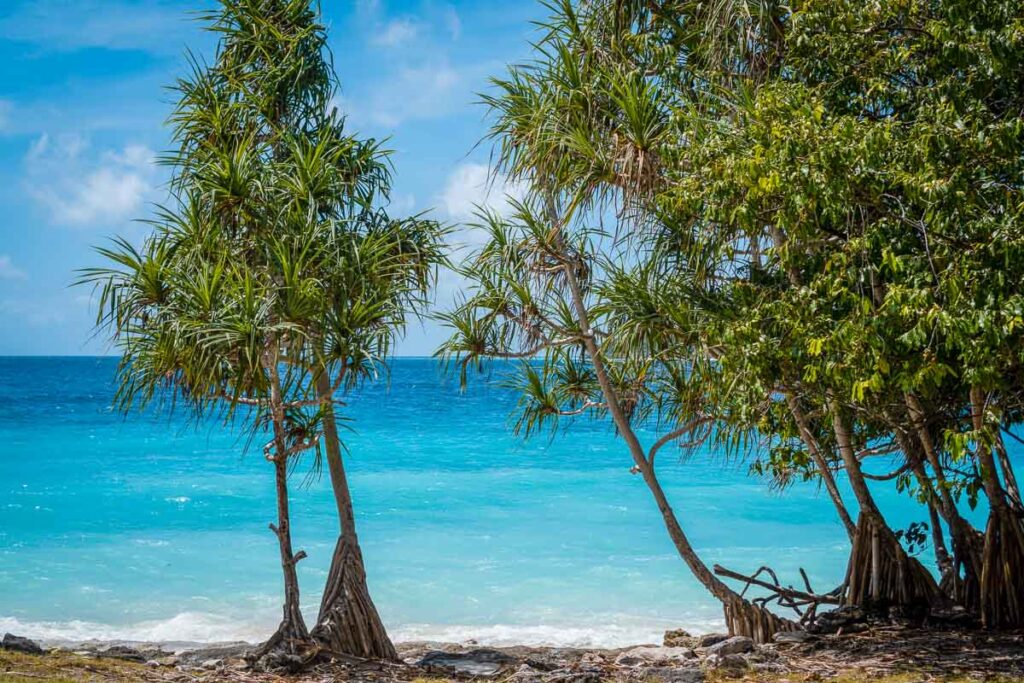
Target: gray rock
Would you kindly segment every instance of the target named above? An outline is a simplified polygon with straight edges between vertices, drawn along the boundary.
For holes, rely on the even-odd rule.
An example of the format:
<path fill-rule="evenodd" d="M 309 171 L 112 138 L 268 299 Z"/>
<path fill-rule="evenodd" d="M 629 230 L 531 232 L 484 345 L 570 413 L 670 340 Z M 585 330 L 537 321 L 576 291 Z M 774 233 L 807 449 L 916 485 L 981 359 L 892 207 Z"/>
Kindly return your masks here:
<path fill-rule="evenodd" d="M 789 643 L 800 643 L 809 642 L 817 639 L 817 636 L 806 631 L 784 631 L 778 632 L 773 635 L 773 641 L 776 643 L 788 644 Z"/>
<path fill-rule="evenodd" d="M 200 664 L 201 668 L 208 670 L 212 670 L 217 668 L 222 665 L 223 661 L 219 659 L 209 659 L 204 661 Z"/>
<path fill-rule="evenodd" d="M 749 637 L 743 636 L 734 636 L 707 647 L 705 652 L 709 655 L 725 656 L 735 654 L 740 654 L 752 651 L 754 648 L 754 643 Z"/>
<path fill-rule="evenodd" d="M 730 636 L 726 634 L 714 633 L 710 633 L 708 634 L 704 634 L 698 637 L 697 642 L 697 647 L 705 648 L 723 641 L 727 640 Z"/>
<path fill-rule="evenodd" d="M 115 645 L 96 652 L 96 656 L 104 658 L 109 658 L 142 663 L 148 659 L 140 651 L 132 647 L 121 645 Z"/>
<path fill-rule="evenodd" d="M 542 673 L 527 664 L 523 664 L 505 680 L 511 683 L 543 683 Z"/>
<path fill-rule="evenodd" d="M 715 655 L 709 656 L 705 661 L 705 666 L 709 669 L 723 672 L 729 674 L 741 674 L 749 669 L 750 665 L 742 655 L 733 653 L 735 654 Z"/>
<path fill-rule="evenodd" d="M 7 633 L 0 644 L 0 648 L 11 651 L 29 654 L 44 654 L 44 650 L 35 642 L 27 638 Z"/>
<path fill-rule="evenodd" d="M 615 665 L 629 667 L 644 665 L 680 664 L 695 658 L 694 652 L 688 648 L 680 647 L 665 647 L 643 646 L 630 649 L 618 655 L 615 660 Z"/>
<path fill-rule="evenodd" d="M 651 667 L 640 670 L 637 679 L 642 681 L 651 682 L 656 681 L 660 683 L 702 683 L 705 679 L 705 673 L 699 668 L 695 666 L 688 667 Z"/>
<path fill-rule="evenodd" d="M 478 649 L 465 653 L 452 653 L 437 651 L 429 653 L 418 662 L 418 666 L 430 669 L 438 668 L 451 673 L 485 677 L 494 676 L 517 662 L 513 657 L 496 650 L 486 649 Z"/>

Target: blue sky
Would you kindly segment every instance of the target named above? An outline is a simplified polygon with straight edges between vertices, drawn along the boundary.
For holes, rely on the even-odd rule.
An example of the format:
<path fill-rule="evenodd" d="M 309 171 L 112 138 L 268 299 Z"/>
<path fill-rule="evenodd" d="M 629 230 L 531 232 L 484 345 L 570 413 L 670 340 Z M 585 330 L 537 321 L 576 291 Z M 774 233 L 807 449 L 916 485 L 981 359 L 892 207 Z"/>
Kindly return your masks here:
<path fill-rule="evenodd" d="M 78 268 L 97 264 L 91 248 L 116 234 L 140 241 L 146 230 L 134 220 L 145 216 L 152 202 L 163 199 L 164 172 L 153 165 L 154 155 L 169 146 L 165 123 L 172 97 L 165 89 L 184 68 L 185 47 L 209 56 L 214 43 L 188 13 L 209 6 L 211 0 L 3 0 L 0 11 L 0 355 L 66 355 L 111 353 L 105 340 L 92 335 L 93 311 L 88 290 L 69 287 Z M 455 223 L 468 218 L 474 203 L 502 204 L 503 184 L 486 186 L 488 145 L 476 146 L 486 129 L 485 108 L 475 103 L 489 76 L 501 74 L 508 63 L 526 58 L 535 29 L 530 22 L 544 14 L 536 0 L 323 0 L 324 15 L 343 89 L 339 103 L 353 129 L 370 137 L 389 137 L 396 171 L 392 211 L 402 213 L 431 209 L 435 218 Z M 444 335 L 435 324 L 410 329 L 397 352 L 406 355 L 428 355 Z M 446 276 L 437 296 L 447 302 L 458 282 Z"/>

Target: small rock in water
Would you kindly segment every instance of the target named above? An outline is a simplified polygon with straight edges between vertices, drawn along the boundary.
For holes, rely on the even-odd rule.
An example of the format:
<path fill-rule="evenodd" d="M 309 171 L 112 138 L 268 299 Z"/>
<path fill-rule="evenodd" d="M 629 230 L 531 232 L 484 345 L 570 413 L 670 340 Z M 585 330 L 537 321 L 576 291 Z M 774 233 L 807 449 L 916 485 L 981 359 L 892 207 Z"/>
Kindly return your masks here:
<path fill-rule="evenodd" d="M 751 652 L 754 648 L 754 643 L 749 637 L 743 636 L 734 636 L 714 644 L 706 648 L 707 655 L 717 655 L 721 656 Z"/>
<path fill-rule="evenodd" d="M 649 665 L 680 664 L 695 658 L 694 652 L 688 648 L 678 647 L 663 647 L 644 646 L 631 649 L 618 655 L 614 663 L 619 666 L 628 666 Z"/>
<path fill-rule="evenodd" d="M 439 668 L 453 673 L 474 676 L 495 676 L 517 660 L 499 651 L 488 649 L 478 649 L 465 653 L 450 653 L 439 651 L 430 652 L 418 662 L 418 666 L 429 668 Z"/>
<path fill-rule="evenodd" d="M 44 650 L 35 642 L 28 638 L 22 637 L 7 633 L 0 644 L 0 648 L 7 650 L 29 654 L 44 654 Z"/>
<path fill-rule="evenodd" d="M 697 642 L 697 647 L 705 648 L 723 641 L 727 640 L 730 636 L 726 634 L 714 633 L 710 633 L 708 634 L 704 634 L 698 637 Z"/>

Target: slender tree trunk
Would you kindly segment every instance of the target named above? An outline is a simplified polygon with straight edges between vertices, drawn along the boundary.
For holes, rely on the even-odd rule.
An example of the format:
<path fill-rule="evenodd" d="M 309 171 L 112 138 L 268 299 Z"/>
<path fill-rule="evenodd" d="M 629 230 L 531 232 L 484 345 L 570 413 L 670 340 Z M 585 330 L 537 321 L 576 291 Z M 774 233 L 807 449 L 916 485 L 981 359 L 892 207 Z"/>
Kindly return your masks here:
<path fill-rule="evenodd" d="M 397 654 L 369 593 L 363 559 L 356 531 L 353 505 L 342 458 L 334 411 L 330 379 L 325 371 L 317 375 L 317 389 L 323 408 L 324 449 L 339 519 L 340 529 L 321 603 L 318 619 L 312 635 L 326 650 L 343 654 L 372 659 L 397 660 Z"/>
<path fill-rule="evenodd" d="M 837 405 L 832 403 L 833 426 L 839 449 L 860 508 L 857 536 L 853 546 L 847 577 L 848 585 L 847 604 L 878 608 L 895 606 L 913 611 L 931 608 L 942 596 L 932 576 L 915 558 L 909 557 L 885 521 L 870 492 L 854 450 L 850 431 Z"/>
<path fill-rule="evenodd" d="M 685 534 L 657 478 L 652 461 L 648 458 L 619 401 L 616 390 L 607 373 L 602 354 L 596 343 L 581 287 L 571 264 L 566 264 L 564 271 L 583 338 L 583 342 L 614 423 L 620 435 L 626 442 L 635 465 L 654 498 L 667 530 L 680 556 L 694 575 L 723 605 L 725 619 L 730 633 L 736 635 L 745 635 L 760 643 L 771 642 L 775 632 L 798 629 L 797 625 L 747 601 L 716 577 L 698 555 Z"/>
<path fill-rule="evenodd" d="M 1006 491 L 1010 500 L 1018 510 L 1024 510 L 1024 501 L 1022 501 L 1019 485 L 1001 434 L 997 431 L 995 435 L 995 441 L 994 446 L 998 461 L 1003 473 L 1003 479 Z"/>
<path fill-rule="evenodd" d="M 904 397 L 908 416 L 920 443 L 926 459 L 933 473 L 939 506 L 938 510 L 949 527 L 953 550 L 955 580 L 953 598 L 971 612 L 979 611 L 979 593 L 983 561 L 984 539 L 983 534 L 972 526 L 959 512 L 932 436 L 928 430 L 925 409 L 921 402 L 914 394 L 906 393 Z"/>
<path fill-rule="evenodd" d="M 957 597 L 959 580 L 956 563 L 949 553 L 945 542 L 939 513 L 936 508 L 936 504 L 941 504 L 932 482 L 926 471 L 917 441 L 898 426 L 893 426 L 893 432 L 900 449 L 908 462 L 922 492 L 925 497 L 929 515 L 929 521 L 933 547 L 937 566 L 941 577 L 940 585 L 946 594 L 955 599 Z"/>
<path fill-rule="evenodd" d="M 272 666 L 300 664 L 301 660 L 288 661 L 286 657 L 303 654 L 310 649 L 312 643 L 300 609 L 300 594 L 296 568 L 297 563 L 305 557 L 305 553 L 293 554 L 291 537 L 288 485 L 288 445 L 285 435 L 287 431 L 276 365 L 271 370 L 271 402 L 274 452 L 273 459 L 277 504 L 277 525 L 270 525 L 278 540 L 284 587 L 284 599 L 282 620 L 276 632 L 257 651 L 256 658 L 273 657 Z M 275 655 L 285 655 L 284 659 Z"/>
<path fill-rule="evenodd" d="M 787 403 L 798 427 L 801 437 L 805 444 L 821 474 L 821 478 L 837 511 L 839 517 L 852 543 L 856 533 L 856 525 L 849 514 L 828 464 L 820 450 L 817 440 L 814 436 L 807 418 L 800 405 L 799 401 L 791 391 L 786 392 Z"/>
<path fill-rule="evenodd" d="M 985 535 L 983 562 L 981 577 L 981 616 L 983 625 L 988 628 L 1012 628 L 1024 625 L 1024 526 L 1024 521 L 1008 504 L 1000 481 L 993 450 L 983 439 L 985 424 L 984 418 L 986 398 L 984 392 L 975 386 L 970 392 L 973 427 L 977 435 L 977 455 L 990 510 Z"/>

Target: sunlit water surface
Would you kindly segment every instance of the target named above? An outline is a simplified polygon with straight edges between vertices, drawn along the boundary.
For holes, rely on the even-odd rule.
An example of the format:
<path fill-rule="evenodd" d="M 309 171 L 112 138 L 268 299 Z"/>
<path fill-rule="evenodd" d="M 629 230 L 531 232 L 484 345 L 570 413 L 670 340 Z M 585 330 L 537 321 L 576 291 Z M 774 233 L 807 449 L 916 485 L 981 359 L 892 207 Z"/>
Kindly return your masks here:
<path fill-rule="evenodd" d="M 720 611 L 679 560 L 642 480 L 630 474 L 628 453 L 603 423 L 583 423 L 556 437 L 520 441 L 508 429 L 517 398 L 499 385 L 497 373 L 473 377 L 464 393 L 427 358 L 397 360 L 389 382 L 369 386 L 350 398 L 347 464 L 373 596 L 395 640 L 428 639 L 611 646 L 659 640 L 665 628 L 712 629 L 720 625 Z M 118 415 L 110 410 L 115 360 L 94 358 L 0 359 L 0 545 L 0 630 L 44 638 L 186 641 L 260 640 L 277 624 L 280 587 L 275 539 L 267 527 L 275 511 L 272 468 L 244 438 L 216 423 L 190 424 L 184 416 Z M 767 562 L 795 583 L 803 566 L 817 589 L 832 588 L 843 579 L 847 543 L 829 502 L 814 485 L 799 485 L 779 494 L 748 474 L 749 465 L 702 452 L 683 461 L 666 450 L 660 458 L 660 475 L 686 530 L 706 561 L 748 572 Z M 301 467 L 293 491 L 293 540 L 311 556 L 299 565 L 305 611 L 313 620 L 337 529 L 327 478 L 304 486 Z M 877 493 L 894 522 L 905 524 L 926 518 L 919 506 L 885 486 Z"/>

